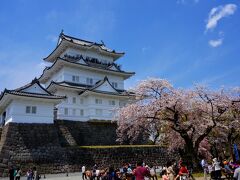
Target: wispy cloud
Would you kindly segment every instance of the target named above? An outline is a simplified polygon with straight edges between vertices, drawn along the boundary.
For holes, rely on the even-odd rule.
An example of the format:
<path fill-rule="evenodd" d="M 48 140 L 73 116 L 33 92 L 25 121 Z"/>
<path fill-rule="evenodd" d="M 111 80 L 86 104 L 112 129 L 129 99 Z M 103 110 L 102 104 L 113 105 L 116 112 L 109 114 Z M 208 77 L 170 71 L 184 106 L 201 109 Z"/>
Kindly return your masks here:
<path fill-rule="evenodd" d="M 206 31 L 214 29 L 217 25 L 219 20 L 221 20 L 221 19 L 230 15 L 233 15 L 235 12 L 237 8 L 237 5 L 233 4 L 227 4 L 223 6 L 220 6 L 212 8 L 209 14 L 209 15 L 206 26 Z"/>
<path fill-rule="evenodd" d="M 197 3 L 201 0 L 177 0 L 177 4 L 186 4 L 188 2 L 192 2 Z"/>
<path fill-rule="evenodd" d="M 214 48 L 219 46 L 222 45 L 223 41 L 223 40 L 221 37 L 220 39 L 212 40 L 209 41 L 209 45 L 212 47 L 214 47 Z"/>

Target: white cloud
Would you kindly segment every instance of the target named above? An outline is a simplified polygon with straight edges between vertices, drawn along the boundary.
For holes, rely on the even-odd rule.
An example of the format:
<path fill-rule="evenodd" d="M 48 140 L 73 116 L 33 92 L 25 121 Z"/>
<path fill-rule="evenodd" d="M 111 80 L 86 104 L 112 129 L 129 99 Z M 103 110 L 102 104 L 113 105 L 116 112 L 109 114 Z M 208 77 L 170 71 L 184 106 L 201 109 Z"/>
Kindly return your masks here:
<path fill-rule="evenodd" d="M 217 47 L 221 45 L 222 45 L 223 41 L 223 39 L 218 39 L 216 40 L 210 40 L 209 43 L 210 46 L 215 48 L 216 47 Z"/>
<path fill-rule="evenodd" d="M 237 8 L 237 5 L 233 4 L 227 4 L 224 6 L 220 6 L 212 8 L 209 14 L 209 15 L 206 26 L 206 31 L 212 29 L 214 29 L 217 25 L 219 20 L 230 15 L 233 15 Z"/>

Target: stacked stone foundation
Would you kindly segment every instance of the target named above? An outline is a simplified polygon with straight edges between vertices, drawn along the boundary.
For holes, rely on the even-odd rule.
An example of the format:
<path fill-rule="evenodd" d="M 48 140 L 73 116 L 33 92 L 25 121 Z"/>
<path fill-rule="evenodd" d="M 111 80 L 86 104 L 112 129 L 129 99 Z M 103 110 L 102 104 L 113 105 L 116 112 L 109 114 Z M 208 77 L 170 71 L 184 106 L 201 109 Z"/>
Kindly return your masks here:
<path fill-rule="evenodd" d="M 95 123 L 97 122 L 82 122 L 58 121 L 53 124 L 24 124 L 10 123 L 3 127 L 0 142 L 0 176 L 7 176 L 8 169 L 10 166 L 21 167 L 24 173 L 29 168 L 36 166 L 41 174 L 54 173 L 80 172 L 81 166 L 84 165 L 88 168 L 90 168 L 96 163 L 98 166 L 103 168 L 111 166 L 116 167 L 114 168 L 120 167 L 125 163 L 135 163 L 139 160 L 143 160 L 149 164 L 156 165 L 162 165 L 173 158 L 165 149 L 158 146 L 104 146 L 107 145 L 116 145 L 116 124 L 109 122 Z"/>

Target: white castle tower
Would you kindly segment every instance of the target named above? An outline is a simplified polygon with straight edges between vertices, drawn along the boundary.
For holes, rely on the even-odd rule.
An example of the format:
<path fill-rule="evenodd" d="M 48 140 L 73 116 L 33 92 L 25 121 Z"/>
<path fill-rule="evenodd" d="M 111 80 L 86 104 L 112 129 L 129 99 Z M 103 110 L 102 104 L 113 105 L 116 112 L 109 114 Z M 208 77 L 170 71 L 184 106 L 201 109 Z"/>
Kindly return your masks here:
<path fill-rule="evenodd" d="M 57 111 L 57 119 L 81 121 L 94 120 L 113 120 L 114 114 L 114 110 L 119 107 L 124 106 L 128 101 L 131 95 L 126 91 L 124 89 L 124 81 L 134 75 L 134 72 L 126 72 L 121 69 L 120 65 L 116 64 L 116 60 L 125 54 L 117 52 L 106 47 L 104 43 L 96 43 L 76 38 L 66 35 L 62 32 L 59 37 L 57 46 L 50 55 L 43 59 L 45 61 L 53 64 L 50 67 L 46 67 L 38 80 L 42 84 L 44 84 L 46 89 L 51 93 L 58 96 L 66 96 L 67 98 L 63 100 L 60 104 L 56 105 Z"/>

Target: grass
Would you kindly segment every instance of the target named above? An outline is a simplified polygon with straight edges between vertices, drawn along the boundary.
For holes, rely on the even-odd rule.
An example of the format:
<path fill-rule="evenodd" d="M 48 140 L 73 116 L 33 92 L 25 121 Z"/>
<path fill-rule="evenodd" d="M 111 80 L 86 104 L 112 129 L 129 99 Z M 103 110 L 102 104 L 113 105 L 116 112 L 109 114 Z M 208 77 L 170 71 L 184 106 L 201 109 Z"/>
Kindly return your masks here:
<path fill-rule="evenodd" d="M 193 173 L 193 175 L 192 173 L 193 177 L 204 177 L 204 174 L 202 173 Z"/>
<path fill-rule="evenodd" d="M 158 145 L 106 145 L 102 146 L 79 146 L 80 148 L 91 149 L 102 149 L 107 148 L 105 149 L 116 148 L 130 148 L 145 147 L 161 147 Z"/>

